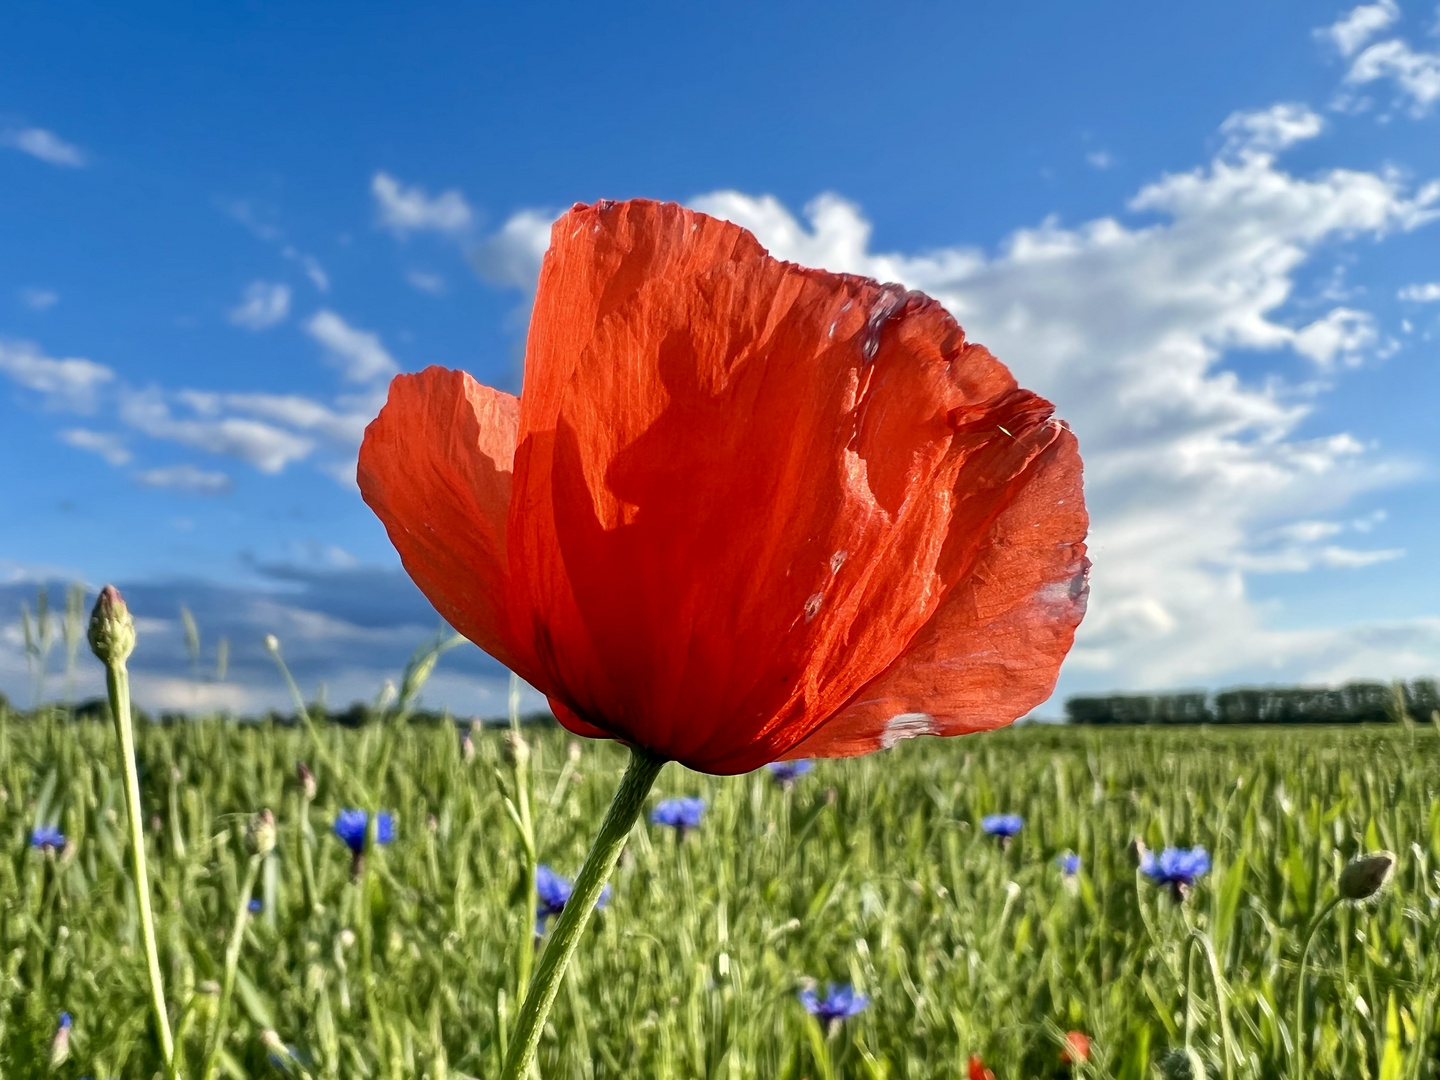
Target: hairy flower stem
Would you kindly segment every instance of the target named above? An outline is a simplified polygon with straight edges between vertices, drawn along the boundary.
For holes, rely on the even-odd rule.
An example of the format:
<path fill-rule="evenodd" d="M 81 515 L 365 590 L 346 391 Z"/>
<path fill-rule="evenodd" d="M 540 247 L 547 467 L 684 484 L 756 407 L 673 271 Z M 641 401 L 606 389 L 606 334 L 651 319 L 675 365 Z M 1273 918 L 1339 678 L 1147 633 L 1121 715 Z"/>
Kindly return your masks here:
<path fill-rule="evenodd" d="M 1294 1050 L 1291 1075 L 1294 1080 L 1304 1080 L 1304 1053 L 1305 1041 L 1303 1032 L 1305 1005 L 1305 986 L 1309 954 L 1314 940 L 1321 925 L 1343 898 L 1336 895 L 1316 915 L 1312 921 L 1303 945 L 1297 977 L 1293 1032 Z"/>
<path fill-rule="evenodd" d="M 128 671 L 123 658 L 106 661 L 107 689 L 119 743 L 121 763 L 124 774 L 127 813 L 130 830 L 132 875 L 151 994 L 151 1005 L 166 1075 L 174 1076 L 174 1047 L 165 998 L 150 900 L 143 820 L 130 705 Z"/>
<path fill-rule="evenodd" d="M 524 861 L 525 886 L 517 958 L 516 1000 L 522 1000 L 530 983 L 536 949 L 535 923 L 537 903 L 537 871 L 538 855 L 530 799 L 529 751 L 522 734 L 519 720 L 520 686 L 518 677 L 512 673 L 510 679 L 509 708 L 514 806 L 513 817 L 520 837 Z"/>
<path fill-rule="evenodd" d="M 264 856 L 257 854 L 250 857 L 245 876 L 239 892 L 231 936 L 226 952 L 222 986 L 202 1075 L 203 1080 L 212 1080 L 218 1071 L 220 1053 L 223 1046 L 229 1006 L 233 991 L 246 923 L 249 917 L 249 905 Z"/>
<path fill-rule="evenodd" d="M 632 758 L 591 849 L 575 881 L 573 890 L 556 922 L 522 1006 L 499 1080 L 520 1080 L 528 1075 L 534 1061 L 543 1025 L 556 996 L 566 968 L 606 882 L 618 860 L 626 840 L 665 761 L 638 749 L 632 749 Z"/>

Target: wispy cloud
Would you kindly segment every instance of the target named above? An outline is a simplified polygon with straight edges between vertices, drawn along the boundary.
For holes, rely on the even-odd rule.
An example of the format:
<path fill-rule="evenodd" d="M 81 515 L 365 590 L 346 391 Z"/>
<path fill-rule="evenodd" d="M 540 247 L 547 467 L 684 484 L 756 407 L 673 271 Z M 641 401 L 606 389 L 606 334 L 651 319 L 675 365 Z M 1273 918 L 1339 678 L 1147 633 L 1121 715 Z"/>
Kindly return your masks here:
<path fill-rule="evenodd" d="M 134 456 L 119 435 L 80 428 L 62 430 L 59 435 L 60 439 L 68 445 L 97 454 L 111 466 L 121 466 L 127 464 Z"/>
<path fill-rule="evenodd" d="M 1407 106 L 1412 116 L 1423 117 L 1440 98 L 1440 51 L 1426 51 L 1413 47 L 1404 37 L 1392 37 L 1382 41 L 1373 41 L 1399 20 L 1400 10 L 1393 0 L 1381 0 L 1356 7 L 1331 25 L 1317 30 L 1317 36 L 1330 41 L 1349 62 L 1344 83 L 1354 88 L 1387 81 L 1396 89 L 1398 104 Z M 1352 111 L 1365 107 L 1367 101 L 1343 93 L 1336 103 L 1338 107 Z"/>
<path fill-rule="evenodd" d="M 1221 133 L 1226 136 L 1225 151 L 1233 155 L 1274 155 L 1297 143 L 1315 138 L 1324 130 L 1324 118 L 1303 104 L 1291 103 L 1279 103 L 1267 109 L 1232 113 L 1221 126 Z"/>
<path fill-rule="evenodd" d="M 446 281 L 442 275 L 413 269 L 406 273 L 406 281 L 418 291 L 433 295 L 442 295 L 446 288 Z"/>
<path fill-rule="evenodd" d="M 1315 31 L 1316 36 L 1333 44 L 1344 57 L 1351 57 L 1369 41 L 1395 23 L 1400 18 L 1400 11 L 1394 0 L 1380 0 L 1380 2 L 1363 4 L 1354 8 L 1331 25 Z"/>
<path fill-rule="evenodd" d="M 35 127 L 24 127 L 0 130 L 0 145 L 25 153 L 49 164 L 61 167 L 80 168 L 87 164 L 87 156 L 79 147 L 67 142 L 47 129 Z"/>
<path fill-rule="evenodd" d="M 387 377 L 398 370 L 398 366 L 382 344 L 377 334 L 352 327 L 341 317 L 331 310 L 322 309 L 305 324 L 306 331 L 325 348 L 340 369 L 344 378 L 353 382 L 368 382 Z"/>
<path fill-rule="evenodd" d="M 228 494 L 233 488 L 233 480 L 228 474 L 216 471 L 207 471 L 188 463 L 136 472 L 134 479 L 145 487 L 169 489 L 186 493 L 211 496 Z"/>
<path fill-rule="evenodd" d="M 454 235 L 465 232 L 474 220 L 471 209 L 459 190 L 451 189 L 432 197 L 419 185 L 406 186 L 382 170 L 373 176 L 371 188 L 380 225 L 400 236 L 417 231 L 431 231 Z"/>
<path fill-rule="evenodd" d="M 46 356 L 32 342 L 0 342 L 0 372 L 25 389 L 39 395 L 44 406 L 51 409 L 84 413 L 94 411 L 100 388 L 114 380 L 115 374 L 110 368 L 83 358 L 56 359 Z"/>
<path fill-rule="evenodd" d="M 53 290 L 33 287 L 27 287 L 20 291 L 21 302 L 27 307 L 35 311 L 45 311 L 59 302 L 59 294 Z"/>
<path fill-rule="evenodd" d="M 329 276 L 319 261 L 313 256 L 300 250 L 288 240 L 284 231 L 264 217 L 249 200 L 221 200 L 218 204 L 223 211 L 243 226 L 255 237 L 278 248 L 283 258 L 299 266 L 319 292 L 328 294 L 330 287 Z"/>
<path fill-rule="evenodd" d="M 1401 289 L 1398 294 L 1399 299 L 1415 302 L 1433 302 L 1440 301 L 1440 282 L 1413 284 Z"/>
<path fill-rule="evenodd" d="M 304 459 L 315 449 L 313 440 L 271 424 L 244 417 L 206 414 L 203 409 L 193 410 L 192 415 L 177 416 L 163 394 L 157 389 L 128 391 L 122 395 L 119 413 L 121 421 L 145 435 L 211 453 L 238 458 L 265 473 L 278 474 L 290 463 Z"/>
<path fill-rule="evenodd" d="M 288 285 L 258 281 L 246 287 L 239 305 L 230 310 L 228 318 L 233 324 L 257 331 L 271 327 L 285 320 L 290 312 L 291 291 Z"/>

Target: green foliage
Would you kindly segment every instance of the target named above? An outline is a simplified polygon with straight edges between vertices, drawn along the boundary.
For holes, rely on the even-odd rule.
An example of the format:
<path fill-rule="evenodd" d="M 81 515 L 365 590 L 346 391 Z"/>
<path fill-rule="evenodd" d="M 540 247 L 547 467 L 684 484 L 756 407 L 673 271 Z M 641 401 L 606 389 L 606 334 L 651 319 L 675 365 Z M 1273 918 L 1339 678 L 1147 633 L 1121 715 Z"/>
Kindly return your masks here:
<path fill-rule="evenodd" d="M 787 793 L 763 774 L 713 779 L 666 766 L 654 796 L 702 795 L 711 803 L 702 827 L 678 845 L 671 831 L 639 825 L 561 991 L 539 1052 L 544 1080 L 653 1077 L 677 1080 L 962 1078 L 975 1052 L 1003 1079 L 1072 1076 L 1059 1060 L 1062 1033 L 1077 1028 L 1092 1036 L 1092 1063 L 1072 1075 L 1151 1080 L 1168 1053 L 1224 1076 L 1217 981 L 1245 1077 L 1285 1077 L 1301 937 L 1350 856 L 1381 846 L 1401 855 L 1394 882 L 1367 906 L 1340 906 L 1311 950 L 1305 1040 L 1308 1077 L 1439 1077 L 1435 1012 L 1440 986 L 1440 769 L 1440 736 L 1428 725 L 1383 728 L 1116 730 L 1024 728 L 963 740 L 917 740 L 866 759 L 822 763 Z M 499 1073 L 503 1026 L 517 1010 L 517 948 L 527 924 L 522 852 L 506 809 L 501 735 L 476 733 L 474 759 L 466 763 L 452 727 L 395 724 L 325 729 L 327 770 L 300 729 L 211 721 L 141 728 L 138 746 L 162 964 L 189 1077 L 199 1076 L 250 858 L 243 836 L 253 813 L 273 809 L 279 838 L 255 886 L 264 908 L 245 923 L 219 1069 L 222 1077 L 485 1077 Z M 124 851 L 124 805 L 110 729 L 52 710 L 21 724 L 0 711 L 0 1073 L 7 1077 L 153 1077 L 158 1069 Z M 585 742 L 573 758 L 568 736 L 554 730 L 529 733 L 538 857 L 569 876 L 578 868 L 626 761 L 621 747 Z M 1137 835 L 1149 846 L 1205 844 L 1216 864 L 1183 907 L 1139 878 L 1128 846 Z M 359 874 L 329 824 L 360 787 L 398 815 L 396 842 L 369 853 Z M 832 1034 L 803 1013 L 795 991 L 810 979 L 854 982 L 874 1003 Z M 977 833 L 979 817 L 995 810 L 1024 814 L 1027 824 L 1008 849 Z M 49 857 L 27 844 L 34 824 L 59 824 L 70 845 Z M 61 1011 L 74 1015 L 67 1061 L 51 1072 L 50 1047 Z M 308 804 L 294 776 L 297 758 L 315 768 L 319 792 Z M 1054 862 L 1067 849 L 1083 856 L 1080 876 L 1067 884 Z M 1198 928 L 1213 945 L 1219 981 L 1190 935 Z"/>

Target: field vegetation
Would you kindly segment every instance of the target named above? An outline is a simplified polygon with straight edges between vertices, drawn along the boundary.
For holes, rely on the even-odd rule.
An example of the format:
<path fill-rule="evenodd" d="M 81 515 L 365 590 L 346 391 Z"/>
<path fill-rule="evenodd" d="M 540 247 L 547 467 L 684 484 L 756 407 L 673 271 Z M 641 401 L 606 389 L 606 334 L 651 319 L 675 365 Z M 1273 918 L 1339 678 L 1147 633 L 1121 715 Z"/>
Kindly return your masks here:
<path fill-rule="evenodd" d="M 865 759 L 821 763 L 786 787 L 767 772 L 720 780 L 667 766 L 652 797 L 699 796 L 707 805 L 696 829 L 640 824 L 563 987 L 539 1053 L 543 1078 L 969 1078 L 974 1054 L 998 1077 L 1292 1076 L 1297 1035 L 1307 1077 L 1435 1077 L 1440 986 L 1440 734 L 1412 718 L 1387 726 L 1070 730 L 1033 725 L 964 740 L 916 740 Z M 497 1074 L 536 924 L 515 817 L 514 745 L 504 733 L 406 721 L 393 712 L 362 728 L 303 729 L 216 719 L 139 727 L 138 749 L 160 957 L 185 1076 L 199 1076 L 211 1045 L 217 1074 L 238 1077 L 483 1077 Z M 55 709 L 0 715 L 0 1067 L 5 1077 L 150 1077 L 160 1074 L 128 870 L 124 804 L 112 727 Z M 536 727 L 526 732 L 536 860 L 573 876 L 624 766 L 624 750 Z M 1399 854 L 1394 881 L 1371 902 L 1341 904 L 1317 927 L 1298 1031 L 1295 1011 L 1303 939 L 1352 856 L 1382 847 Z M 1183 900 L 1137 872 L 1136 841 L 1149 848 L 1204 845 L 1214 864 Z M 392 812 L 394 837 L 358 860 L 331 828 L 343 808 Z M 825 1026 L 800 1005 L 801 990 L 847 983 L 870 999 L 857 1015 Z M 273 854 L 253 856 L 246 829 L 268 807 L 277 823 Z M 1005 843 L 979 828 L 992 812 L 1023 816 L 1020 833 Z M 1090 1036 L 1089 1061 L 1061 1061 L 1068 1031 Z M 1058 860 L 1079 855 L 1073 876 Z"/>

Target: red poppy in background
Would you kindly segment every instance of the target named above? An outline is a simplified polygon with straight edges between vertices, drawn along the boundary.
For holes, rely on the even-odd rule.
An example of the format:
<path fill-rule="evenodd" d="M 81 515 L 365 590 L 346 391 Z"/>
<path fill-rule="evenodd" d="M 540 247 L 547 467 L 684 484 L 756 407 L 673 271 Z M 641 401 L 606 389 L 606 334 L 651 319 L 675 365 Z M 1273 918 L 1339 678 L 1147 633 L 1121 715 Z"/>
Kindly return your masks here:
<path fill-rule="evenodd" d="M 1060 1060 L 1062 1064 L 1075 1064 L 1088 1062 L 1090 1053 L 1090 1039 L 1086 1033 L 1076 1030 L 1068 1031 L 1065 1037 L 1064 1047 L 1060 1053 Z"/>
<path fill-rule="evenodd" d="M 965 734 L 1005 725 L 1048 697 L 1085 607 L 1087 568 L 1081 466 L 1074 436 L 983 347 L 973 344 L 939 302 L 893 285 L 800 267 L 771 258 L 747 230 L 674 205 L 639 200 L 576 206 L 554 224 L 529 328 L 523 395 L 518 399 L 440 367 L 397 377 L 361 448 L 357 478 L 365 500 L 382 520 L 411 577 L 451 625 L 542 692 L 572 733 L 617 739 L 706 773 L 737 774 L 782 757 L 853 756 L 917 734 Z"/>
<path fill-rule="evenodd" d="M 968 1060 L 968 1080 L 996 1080 L 995 1072 L 986 1067 L 981 1056 L 973 1053 Z"/>

